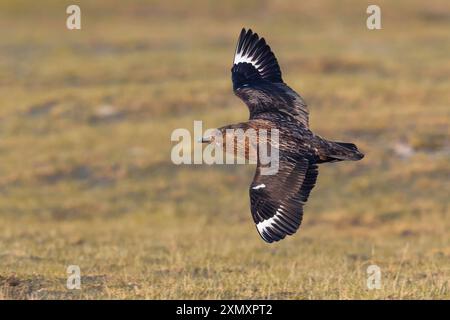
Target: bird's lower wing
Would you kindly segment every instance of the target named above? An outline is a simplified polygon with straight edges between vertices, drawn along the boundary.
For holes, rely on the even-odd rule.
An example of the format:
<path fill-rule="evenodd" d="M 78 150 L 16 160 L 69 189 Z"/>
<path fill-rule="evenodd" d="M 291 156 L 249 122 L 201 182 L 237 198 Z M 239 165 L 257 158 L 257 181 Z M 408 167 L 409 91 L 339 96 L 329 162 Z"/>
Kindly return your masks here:
<path fill-rule="evenodd" d="M 312 163 L 308 159 L 304 158 L 299 160 L 289 159 L 280 159 L 278 172 L 273 175 L 262 175 L 260 165 L 258 165 L 253 182 L 250 187 L 250 198 L 252 215 L 258 231 L 264 241 L 271 243 L 283 239 L 287 235 L 292 235 L 297 231 L 301 224 L 303 213 L 303 206 L 315 184 L 318 174 L 318 170 L 317 165 Z"/>

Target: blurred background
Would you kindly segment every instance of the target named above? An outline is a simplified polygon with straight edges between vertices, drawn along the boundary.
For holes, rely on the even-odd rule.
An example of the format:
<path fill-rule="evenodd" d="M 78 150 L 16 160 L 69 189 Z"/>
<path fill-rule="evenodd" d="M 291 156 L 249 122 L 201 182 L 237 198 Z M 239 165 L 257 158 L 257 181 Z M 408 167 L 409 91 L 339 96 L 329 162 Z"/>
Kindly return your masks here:
<path fill-rule="evenodd" d="M 0 274 L 0 298 L 7 299 L 124 299 L 246 298 L 253 299 L 450 298 L 449 142 L 450 90 L 450 3 L 446 1 L 252 1 L 16 1 L 0 0 Z M 309 106 L 311 129 L 318 134 L 331 140 L 354 142 L 367 155 L 362 161 L 322 165 L 316 185 L 306 206 L 303 224 L 297 234 L 273 245 L 264 244 L 257 233 L 250 214 L 248 188 L 254 173 L 254 166 L 174 166 L 170 159 L 172 131 L 177 128 L 193 129 L 193 120 L 204 120 L 204 129 L 247 120 L 248 108 L 232 93 L 230 72 L 236 41 L 242 27 L 249 27 L 266 38 L 280 62 L 284 80 L 304 97 Z M 381 8 L 382 30 L 366 29 L 367 5 L 376 3 Z M 73 3 L 81 7 L 81 30 L 66 29 L 66 8 Z M 382 271 L 382 289 L 368 291 L 366 268 L 375 263 Z M 81 290 L 67 290 L 67 266 L 78 265 L 81 270 Z"/>

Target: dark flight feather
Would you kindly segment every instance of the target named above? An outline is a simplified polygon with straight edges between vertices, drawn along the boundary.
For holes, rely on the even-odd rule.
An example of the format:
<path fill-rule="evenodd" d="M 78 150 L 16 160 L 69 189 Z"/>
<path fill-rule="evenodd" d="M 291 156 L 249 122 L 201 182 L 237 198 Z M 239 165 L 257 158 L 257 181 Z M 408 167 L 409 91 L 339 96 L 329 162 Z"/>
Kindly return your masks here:
<path fill-rule="evenodd" d="M 248 31 L 242 29 L 237 45 L 233 63 L 232 72 L 233 83 L 235 88 L 238 88 L 259 80 L 269 81 L 275 83 L 282 83 L 281 71 L 276 58 L 271 49 L 266 43 L 264 38 L 259 38 L 257 34 L 252 32 L 250 28 Z"/>
<path fill-rule="evenodd" d="M 267 45 L 266 41 L 251 30 L 242 29 L 236 49 L 232 70 L 232 78 L 234 93 L 246 103 L 250 111 L 250 119 L 256 119 L 267 113 L 284 113 L 287 118 L 300 123 L 308 128 L 308 112 L 306 104 L 300 96 L 283 82 L 280 68 L 277 60 L 269 45 Z"/>
<path fill-rule="evenodd" d="M 260 164 L 258 164 L 254 178 L 250 188 L 250 198 L 252 215 L 258 231 L 262 238 L 268 243 L 281 240 L 287 235 L 291 235 L 295 233 L 300 226 L 303 215 L 303 205 L 307 200 L 310 192 L 315 185 L 318 174 L 317 166 L 305 158 L 301 159 L 294 159 L 282 156 L 279 162 L 279 170 L 277 174 L 273 175 L 262 175 Z"/>

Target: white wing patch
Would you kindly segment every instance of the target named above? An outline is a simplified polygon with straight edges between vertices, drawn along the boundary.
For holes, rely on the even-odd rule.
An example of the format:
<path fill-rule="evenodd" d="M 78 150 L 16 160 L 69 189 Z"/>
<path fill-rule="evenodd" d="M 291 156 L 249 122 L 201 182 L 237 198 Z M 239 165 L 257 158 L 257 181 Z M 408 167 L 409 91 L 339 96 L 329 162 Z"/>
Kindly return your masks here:
<path fill-rule="evenodd" d="M 249 63 L 253 65 L 260 73 L 264 71 L 265 68 L 260 66 L 262 65 L 256 61 L 252 61 L 256 59 L 255 58 L 254 56 L 250 56 L 247 51 L 246 55 L 242 55 L 242 52 L 239 53 L 236 51 L 234 59 L 234 63 L 235 65 L 241 63 Z"/>
<path fill-rule="evenodd" d="M 282 211 L 283 206 L 279 206 L 281 207 L 276 211 L 276 214 L 272 217 L 268 219 L 261 222 L 260 222 L 256 225 L 259 232 L 263 238 L 265 238 L 264 234 L 267 230 L 268 227 L 272 227 L 278 223 L 279 223 L 279 217 L 282 216 L 281 209 Z"/>
<path fill-rule="evenodd" d="M 266 186 L 265 184 L 260 184 L 256 186 L 251 189 L 257 190 L 263 188 L 267 187 Z"/>
<path fill-rule="evenodd" d="M 237 51 L 234 58 L 234 64 L 243 63 L 248 63 L 252 64 L 255 68 L 259 70 L 260 64 L 257 63 L 253 61 L 254 59 L 254 57 L 250 56 L 247 54 L 243 56 L 241 53 L 237 53 Z"/>

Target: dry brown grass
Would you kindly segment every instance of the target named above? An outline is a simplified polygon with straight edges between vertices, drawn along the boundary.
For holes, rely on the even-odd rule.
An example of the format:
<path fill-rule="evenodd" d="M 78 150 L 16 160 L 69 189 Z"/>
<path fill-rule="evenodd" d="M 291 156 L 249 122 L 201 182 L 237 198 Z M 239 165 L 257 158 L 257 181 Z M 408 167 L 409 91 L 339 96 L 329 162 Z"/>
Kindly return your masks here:
<path fill-rule="evenodd" d="M 365 28 L 366 4 L 356 1 L 271 1 L 171 3 L 160 2 L 82 1 L 82 31 L 72 32 L 64 29 L 66 1 L 47 1 L 32 4 L 28 1 L 1 1 L 0 6 L 0 158 L 0 299 L 6 299 L 183 298 L 366 299 L 450 299 L 449 139 L 450 45 L 448 38 L 450 6 L 447 1 L 379 1 L 383 16 L 383 31 L 369 31 Z M 170 160 L 170 134 L 174 128 L 191 128 L 194 120 L 203 120 L 207 128 L 247 119 L 247 108 L 232 94 L 229 70 L 237 34 L 242 26 L 251 27 L 267 38 L 280 60 L 285 80 L 303 95 L 310 106 L 312 130 L 329 139 L 355 142 L 367 155 L 361 162 L 323 165 L 305 211 L 304 222 L 299 233 L 271 246 L 261 241 L 251 221 L 247 190 L 255 168 L 243 166 L 174 166 Z M 366 267 L 372 263 L 381 266 L 383 289 L 370 291 L 366 286 Z M 66 290 L 67 265 L 79 264 L 82 274 L 82 290 Z"/>

